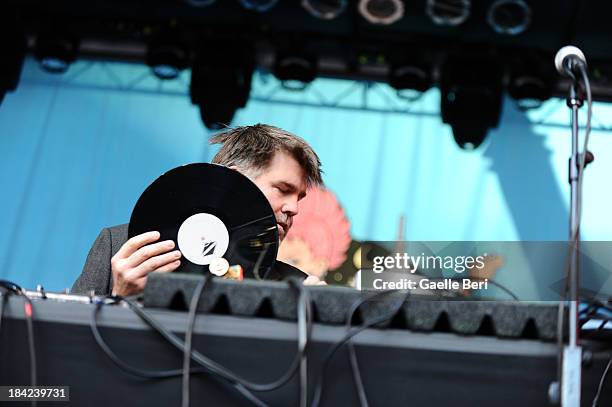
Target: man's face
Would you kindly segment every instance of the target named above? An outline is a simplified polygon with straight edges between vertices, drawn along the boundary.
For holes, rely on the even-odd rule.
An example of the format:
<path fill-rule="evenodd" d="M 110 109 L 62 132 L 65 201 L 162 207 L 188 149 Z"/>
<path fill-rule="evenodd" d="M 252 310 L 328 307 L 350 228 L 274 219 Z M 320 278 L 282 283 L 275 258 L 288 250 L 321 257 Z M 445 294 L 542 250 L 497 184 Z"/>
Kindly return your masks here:
<path fill-rule="evenodd" d="M 298 211 L 298 201 L 305 197 L 307 186 L 304 171 L 297 161 L 289 154 L 285 152 L 277 152 L 266 169 L 262 171 L 260 175 L 254 178 L 253 181 L 261 190 L 267 198 L 274 212 L 278 227 L 280 239 L 282 241 L 291 227 L 293 220 L 293 216 L 297 215 Z"/>

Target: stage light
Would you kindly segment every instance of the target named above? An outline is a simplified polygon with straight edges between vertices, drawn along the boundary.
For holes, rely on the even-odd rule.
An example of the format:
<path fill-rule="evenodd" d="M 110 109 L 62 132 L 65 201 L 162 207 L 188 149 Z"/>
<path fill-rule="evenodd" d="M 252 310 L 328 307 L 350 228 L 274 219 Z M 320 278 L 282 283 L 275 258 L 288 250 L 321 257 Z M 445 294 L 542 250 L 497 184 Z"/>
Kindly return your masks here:
<path fill-rule="evenodd" d="M 402 0 L 360 0 L 358 8 L 360 14 L 369 22 L 373 24 L 388 25 L 392 24 L 402 18 L 404 14 L 404 5 Z"/>
<path fill-rule="evenodd" d="M 426 11 L 427 15 L 431 18 L 434 23 L 438 25 L 453 26 L 459 25 L 466 21 L 470 15 L 471 5 L 471 0 L 427 0 Z"/>
<path fill-rule="evenodd" d="M 327 20 L 335 19 L 337 17 L 346 9 L 347 5 L 347 0 L 302 0 L 302 6 L 312 15 L 317 18 Z"/>
<path fill-rule="evenodd" d="M 532 58 L 527 55 L 523 55 L 512 63 L 507 87 L 508 93 L 512 98 L 516 100 L 519 108 L 525 110 L 539 107 L 543 101 L 547 100 L 552 97 L 554 85 L 554 79 L 557 77 L 552 65 L 549 63 L 548 58 Z"/>
<path fill-rule="evenodd" d="M 186 68 L 189 64 L 188 53 L 186 49 L 179 45 L 159 42 L 150 44 L 147 49 L 146 63 L 150 66 L 153 72 L 159 79 L 166 80 L 171 80 L 177 78 L 182 70 Z"/>
<path fill-rule="evenodd" d="M 530 74 L 522 74 L 511 77 L 508 86 L 508 92 L 511 97 L 517 101 L 517 105 L 523 110 L 535 108 L 541 106 L 542 102 L 552 97 L 553 85 L 552 81 L 548 78 L 543 77 Z"/>
<path fill-rule="evenodd" d="M 296 53 L 280 52 L 276 58 L 274 66 L 274 74 L 282 83 L 283 87 L 292 90 L 303 90 L 316 78 L 317 72 L 317 62 L 315 57 L 302 53 Z"/>
<path fill-rule="evenodd" d="M 488 10 L 487 15 L 487 22 L 497 33 L 509 35 L 516 35 L 525 31 L 528 27 L 531 21 L 531 8 L 522 0 L 498 0 L 493 3 Z"/>
<path fill-rule="evenodd" d="M 25 35 L 17 23 L 12 17 L 7 17 L 13 13 L 7 12 L 6 17 L 0 21 L 0 50 L 3 56 L 3 61 L 0 65 L 0 105 L 6 93 L 10 91 L 14 91 L 17 87 L 22 69 L 26 50 L 26 39 Z"/>
<path fill-rule="evenodd" d="M 201 118 L 207 128 L 214 130 L 220 129 L 230 124 L 237 109 L 245 107 L 249 97 L 254 66 L 253 48 L 239 44 L 218 44 L 213 48 L 209 48 L 199 53 L 193 66 L 192 70 L 190 88 L 190 95 L 192 103 L 199 106 Z M 228 49 L 233 49 L 232 55 L 226 55 Z M 223 54 L 223 58 L 218 57 Z"/>
<path fill-rule="evenodd" d="M 71 63 L 75 61 L 78 53 L 79 41 L 75 38 L 71 36 L 52 32 L 43 32 L 38 35 L 36 39 L 34 54 L 43 69 L 49 73 L 60 74 L 67 71 Z"/>
<path fill-rule="evenodd" d="M 241 5 L 245 8 L 249 10 L 253 10 L 259 12 L 266 12 L 277 4 L 279 0 L 240 0 Z"/>
<path fill-rule="evenodd" d="M 454 139 L 462 149 L 475 149 L 484 141 L 489 129 L 496 127 L 501 113 L 502 101 L 502 69 L 495 60 L 473 56 L 456 58 L 450 57 L 442 66 L 440 83 L 442 120 L 451 126 Z"/>
<path fill-rule="evenodd" d="M 416 62 L 409 63 L 398 63 L 392 64 L 389 71 L 388 82 L 390 86 L 397 90 L 398 97 L 406 99 L 413 99 L 429 89 L 432 85 L 431 72 L 431 68 L 425 64 Z"/>

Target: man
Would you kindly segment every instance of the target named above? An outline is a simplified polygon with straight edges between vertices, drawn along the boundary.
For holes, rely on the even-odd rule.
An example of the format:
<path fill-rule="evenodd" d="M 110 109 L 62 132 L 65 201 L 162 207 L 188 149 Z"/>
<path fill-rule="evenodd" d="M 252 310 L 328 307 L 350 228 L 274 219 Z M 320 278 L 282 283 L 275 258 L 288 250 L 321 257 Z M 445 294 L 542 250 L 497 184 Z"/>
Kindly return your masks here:
<path fill-rule="evenodd" d="M 285 238 L 298 211 L 298 201 L 305 197 L 308 187 L 322 184 L 319 158 L 309 145 L 302 139 L 282 129 L 267 125 L 259 124 L 232 129 L 213 137 L 210 143 L 222 145 L 212 162 L 237 170 L 252 180 L 266 196 L 274 212 L 281 241 Z M 127 239 L 127 224 L 103 229 L 90 251 L 82 273 L 71 288 L 73 293 L 87 293 L 92 290 L 99 295 L 111 294 L 124 296 L 142 293 L 150 272 L 171 272 L 179 268 L 181 255 L 172 240 L 158 242 L 160 235 L 156 230 Z M 268 278 L 280 280 L 289 275 L 307 277 L 301 271 L 278 260 Z M 308 277 L 304 284 L 316 284 L 319 280 L 315 277 Z"/>

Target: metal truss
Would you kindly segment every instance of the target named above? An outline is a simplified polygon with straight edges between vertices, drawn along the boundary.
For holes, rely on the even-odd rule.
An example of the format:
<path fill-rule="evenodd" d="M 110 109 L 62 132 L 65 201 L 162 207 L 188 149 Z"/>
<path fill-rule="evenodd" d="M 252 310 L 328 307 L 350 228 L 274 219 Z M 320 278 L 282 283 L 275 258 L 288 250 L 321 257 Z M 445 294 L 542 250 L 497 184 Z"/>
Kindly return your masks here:
<path fill-rule="evenodd" d="M 436 90 L 429 91 L 423 94 L 401 94 L 386 84 L 377 82 L 318 78 L 307 86 L 281 82 L 268 72 L 259 70 L 254 73 L 250 101 L 279 105 L 379 113 L 384 114 L 440 117 L 439 96 Z M 74 63 L 64 75 L 54 75 L 43 72 L 34 59 L 27 59 L 22 77 L 22 83 L 82 89 L 172 96 L 184 98 L 189 96 L 190 70 L 184 70 L 177 79 L 164 81 L 157 78 L 148 66 L 142 64 L 88 60 L 80 60 Z M 553 98 L 538 107 L 531 109 L 525 114 L 532 124 L 540 126 L 568 128 L 567 108 L 563 99 Z M 607 123 L 597 117 L 597 109 L 593 110 L 592 129 L 596 131 L 612 131 L 612 120 Z M 514 101 L 508 98 L 505 103 Z"/>

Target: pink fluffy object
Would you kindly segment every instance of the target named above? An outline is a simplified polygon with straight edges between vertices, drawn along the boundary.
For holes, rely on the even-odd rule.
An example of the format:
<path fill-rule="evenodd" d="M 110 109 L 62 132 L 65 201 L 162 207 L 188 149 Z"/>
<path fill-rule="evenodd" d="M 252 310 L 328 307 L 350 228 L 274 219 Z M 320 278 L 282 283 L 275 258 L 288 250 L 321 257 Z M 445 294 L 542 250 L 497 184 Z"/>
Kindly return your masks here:
<path fill-rule="evenodd" d="M 306 197 L 299 204 L 299 213 L 293 218 L 293 224 L 286 237 L 287 239 L 300 238 L 308 244 L 316 257 L 328 261 L 328 269 L 332 270 L 340 266 L 344 261 L 351 241 L 350 230 L 350 224 L 343 210 L 334 194 L 327 189 L 315 187 L 309 190 Z"/>

